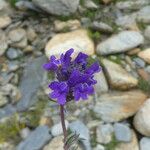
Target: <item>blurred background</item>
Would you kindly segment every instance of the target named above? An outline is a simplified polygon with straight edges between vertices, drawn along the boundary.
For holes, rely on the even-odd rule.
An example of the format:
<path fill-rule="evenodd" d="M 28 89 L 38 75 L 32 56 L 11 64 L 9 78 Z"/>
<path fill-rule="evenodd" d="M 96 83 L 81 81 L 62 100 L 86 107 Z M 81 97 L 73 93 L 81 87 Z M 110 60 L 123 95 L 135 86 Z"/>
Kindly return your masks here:
<path fill-rule="evenodd" d="M 57 104 L 51 101 L 48 97 L 49 90 L 47 86 L 54 79 L 54 75 L 50 74 L 43 70 L 42 66 L 52 54 L 58 56 L 70 48 L 74 48 L 76 54 L 81 51 L 89 55 L 89 62 L 91 63 L 98 59 L 103 69 L 102 72 L 96 74 L 97 83 L 95 87 L 95 94 L 86 101 L 72 102 L 68 103 L 66 107 L 66 123 L 69 133 L 76 131 L 83 140 L 76 144 L 79 150 L 150 150 L 150 67 L 150 0 L 53 0 L 0 0 L 0 150 L 63 150 L 62 133 L 59 114 L 59 108 Z"/>

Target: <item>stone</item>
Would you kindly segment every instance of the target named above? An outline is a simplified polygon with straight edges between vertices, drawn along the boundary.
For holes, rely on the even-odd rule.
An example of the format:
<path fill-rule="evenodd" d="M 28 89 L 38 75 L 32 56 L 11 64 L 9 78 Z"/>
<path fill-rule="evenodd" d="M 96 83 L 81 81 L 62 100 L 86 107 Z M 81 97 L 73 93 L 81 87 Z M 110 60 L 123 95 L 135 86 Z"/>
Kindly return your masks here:
<path fill-rule="evenodd" d="M 21 134 L 22 139 L 26 139 L 30 134 L 31 132 L 29 128 L 27 127 L 25 128 L 20 131 L 20 136 Z"/>
<path fill-rule="evenodd" d="M 149 116 L 150 110 L 150 99 L 149 99 L 147 100 L 146 100 L 144 104 L 142 106 L 137 113 L 134 118 L 134 125 L 137 131 L 143 135 L 148 136 L 150 136 L 150 114 Z"/>
<path fill-rule="evenodd" d="M 61 122 L 59 123 L 54 125 L 51 129 L 51 133 L 54 137 L 59 135 L 63 134 L 63 132 Z M 65 121 L 66 128 L 68 128 L 69 124 L 68 121 Z"/>
<path fill-rule="evenodd" d="M 36 31 L 35 33 L 34 29 L 29 27 L 27 30 L 27 37 L 30 42 L 33 42 L 37 36 Z"/>
<path fill-rule="evenodd" d="M 42 116 L 42 118 L 40 120 L 40 125 L 47 125 L 48 127 L 52 127 L 53 123 L 53 121 L 51 117 L 47 116 Z"/>
<path fill-rule="evenodd" d="M 96 139 L 98 143 L 105 144 L 109 144 L 107 143 L 111 142 L 114 129 L 112 125 L 110 124 L 102 124 L 98 126 L 96 130 L 96 136 L 97 134 L 96 138 L 97 137 Z"/>
<path fill-rule="evenodd" d="M 108 4 L 113 1 L 111 0 L 102 0 L 104 4 Z"/>
<path fill-rule="evenodd" d="M 143 137 L 140 141 L 140 150 L 149 150 L 150 146 L 150 138 L 147 137 Z"/>
<path fill-rule="evenodd" d="M 105 150 L 105 147 L 99 144 L 92 150 Z"/>
<path fill-rule="evenodd" d="M 132 138 L 130 142 L 122 142 L 118 143 L 115 149 L 116 150 L 141 150 L 139 149 L 138 140 L 136 134 L 132 129 Z"/>
<path fill-rule="evenodd" d="M 18 50 L 13 48 L 9 48 L 6 53 L 6 56 L 10 59 L 15 59 L 19 57 L 19 51 Z"/>
<path fill-rule="evenodd" d="M 86 150 L 91 150 L 90 139 L 90 135 L 89 130 L 82 122 L 77 120 L 78 121 L 75 121 L 69 124 L 69 129 L 74 133 L 79 134 L 79 138 L 83 139 L 85 139 L 80 141 L 83 145 Z"/>
<path fill-rule="evenodd" d="M 113 28 L 107 24 L 103 22 L 100 22 L 94 21 L 92 25 L 92 27 L 94 30 L 108 33 L 112 33 L 113 32 Z"/>
<path fill-rule="evenodd" d="M 131 90 L 127 92 L 111 92 L 107 94 L 104 94 L 99 97 L 93 110 L 97 118 L 100 118 L 102 121 L 107 122 L 115 122 L 122 121 L 120 120 L 126 119 L 134 115 L 139 109 L 146 99 L 147 97 L 142 91 L 138 90 Z"/>
<path fill-rule="evenodd" d="M 108 86 L 107 81 L 103 72 L 102 70 L 100 73 L 96 73 L 94 77 L 94 78 L 97 82 L 97 84 L 95 86 L 95 90 L 98 95 L 102 95 L 100 94 L 108 92 Z"/>
<path fill-rule="evenodd" d="M 65 150 L 63 148 L 64 144 L 63 143 L 63 136 L 58 136 L 56 137 L 55 137 L 51 140 L 49 144 L 45 146 L 43 150 Z"/>
<path fill-rule="evenodd" d="M 144 32 L 144 34 L 146 38 L 146 39 L 150 40 L 150 26 L 147 26 Z"/>
<path fill-rule="evenodd" d="M 11 19 L 8 15 L 3 15 L 5 16 L 0 16 L 0 29 L 5 28 L 10 24 L 11 24 L 12 20 Z"/>
<path fill-rule="evenodd" d="M 150 75 L 150 65 L 149 65 L 145 68 L 146 72 L 148 72 Z"/>
<path fill-rule="evenodd" d="M 88 9 L 98 9 L 98 6 L 94 3 L 95 2 L 91 0 L 87 0 L 85 1 L 84 2 L 84 6 Z"/>
<path fill-rule="evenodd" d="M 146 81 L 150 82 L 150 74 L 143 69 L 137 69 L 137 71 L 141 78 L 142 78 Z"/>
<path fill-rule="evenodd" d="M 44 1 L 38 0 L 33 0 L 33 3 L 40 8 L 49 13 L 55 15 L 67 16 L 76 12 L 77 8 L 79 4 L 79 0 L 56 0 L 58 1 L 52 0 L 42 0 Z"/>
<path fill-rule="evenodd" d="M 103 59 L 102 62 L 104 66 L 106 73 L 107 74 L 109 83 L 111 87 L 115 89 L 119 89 L 124 90 L 132 88 L 136 86 L 137 86 L 138 82 L 138 80 L 132 76 L 124 69 L 119 65 L 113 62 L 106 59 Z"/>
<path fill-rule="evenodd" d="M 150 5 L 148 5 L 144 7 L 140 9 L 140 10 L 137 14 L 137 21 L 139 22 L 146 23 L 150 23 L 150 14 L 149 16 L 150 12 Z"/>
<path fill-rule="evenodd" d="M 13 143 L 3 142 L 5 143 L 0 143 L 0 150 L 15 150 L 15 145 L 11 144 Z"/>
<path fill-rule="evenodd" d="M 75 49 L 75 53 L 83 52 L 89 55 L 95 54 L 94 53 L 94 44 L 92 40 L 88 37 L 88 32 L 86 30 L 82 29 L 78 30 L 76 30 L 71 32 L 65 33 L 56 34 L 46 45 L 45 50 L 46 55 L 48 58 L 53 55 L 57 55 L 57 56 L 71 48 L 73 48 Z"/>
<path fill-rule="evenodd" d="M 79 20 L 76 19 L 74 20 L 62 21 L 58 20 L 54 21 L 54 25 L 55 31 L 60 32 L 58 31 L 63 31 L 67 30 L 65 31 L 71 30 L 75 30 L 81 27 L 81 24 Z"/>
<path fill-rule="evenodd" d="M 127 10 L 128 9 L 133 10 L 137 10 L 144 6 L 148 5 L 149 3 L 150 5 L 150 2 L 147 0 L 141 0 L 143 1 L 139 0 L 133 1 L 128 0 L 126 1 L 118 2 L 116 5 L 117 8 L 123 10 Z"/>
<path fill-rule="evenodd" d="M 143 36 L 138 32 L 136 31 L 123 31 L 118 34 L 113 36 L 98 44 L 96 51 L 98 53 L 96 54 L 105 55 L 117 53 L 119 53 L 123 52 L 128 51 L 136 47 L 141 44 L 143 44 L 144 40 Z"/>
<path fill-rule="evenodd" d="M 0 30 L 0 56 L 2 56 L 5 52 L 8 47 L 8 44 L 5 33 L 4 31 Z"/>
<path fill-rule="evenodd" d="M 137 68 L 144 68 L 146 64 L 143 60 L 137 57 L 133 58 L 133 60 Z"/>
<path fill-rule="evenodd" d="M 11 43 L 20 42 L 23 38 L 24 40 L 24 38 L 26 35 L 26 31 L 25 30 L 21 28 L 16 28 L 18 29 L 14 29 L 9 32 L 8 36 L 11 41 Z"/>
<path fill-rule="evenodd" d="M 149 64 L 150 64 L 150 48 L 147 49 L 142 51 L 138 53 L 138 56 L 144 60 Z"/>
<path fill-rule="evenodd" d="M 128 55 L 135 55 L 141 51 L 141 49 L 140 48 L 137 48 L 133 49 L 127 52 Z"/>
<path fill-rule="evenodd" d="M 24 70 L 23 74 L 19 87 L 22 96 L 20 100 L 17 104 L 17 107 L 18 111 L 23 111 L 27 109 L 31 106 L 36 103 L 37 99 L 37 94 L 36 94 L 38 90 L 41 86 L 42 82 L 44 78 L 44 75 L 42 66 L 47 60 L 45 56 L 40 56 L 40 57 L 33 59 L 29 60 L 29 61 Z"/>
<path fill-rule="evenodd" d="M 50 133 L 49 132 L 49 128 L 46 126 L 40 126 L 38 127 L 32 132 L 31 133 L 25 140 L 20 143 L 19 144 L 16 148 L 16 150 L 30 150 L 28 149 L 32 150 L 36 149 L 37 150 L 42 149 L 47 142 L 51 140 L 52 137 Z"/>
<path fill-rule="evenodd" d="M 13 105 L 9 104 L 4 107 L 0 109 L 0 119 L 11 116 L 12 114 L 16 113 L 16 109 Z"/>
<path fill-rule="evenodd" d="M 2 107 L 8 103 L 7 97 L 4 96 L 2 92 L 0 92 L 0 107 Z"/>
<path fill-rule="evenodd" d="M 132 133 L 130 128 L 126 125 L 122 123 L 115 123 L 114 126 L 114 132 L 116 139 L 120 142 L 131 142 L 132 138 Z"/>

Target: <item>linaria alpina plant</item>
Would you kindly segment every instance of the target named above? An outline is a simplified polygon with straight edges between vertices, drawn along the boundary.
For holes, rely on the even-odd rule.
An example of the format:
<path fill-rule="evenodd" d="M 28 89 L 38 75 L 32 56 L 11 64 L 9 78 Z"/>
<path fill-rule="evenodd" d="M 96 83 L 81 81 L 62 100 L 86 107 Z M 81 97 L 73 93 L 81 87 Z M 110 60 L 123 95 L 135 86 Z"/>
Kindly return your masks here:
<path fill-rule="evenodd" d="M 52 81 L 49 85 L 49 87 L 52 91 L 49 95 L 50 98 L 56 100 L 56 101 L 60 106 L 60 113 L 61 121 L 64 137 L 64 150 L 69 150 L 69 144 L 68 144 L 70 139 L 74 139 L 78 138 L 79 135 L 71 135 L 68 139 L 67 130 L 65 124 L 64 110 L 64 106 L 67 102 L 75 100 L 76 101 L 82 100 L 86 100 L 88 97 L 88 95 L 90 95 L 94 93 L 94 86 L 97 82 L 94 78 L 94 74 L 100 71 L 102 69 L 101 68 L 98 62 L 93 63 L 90 67 L 88 64 L 88 55 L 84 54 L 85 53 L 80 52 L 74 60 L 72 60 L 71 55 L 74 51 L 74 49 L 70 48 L 65 54 L 61 54 L 60 59 L 57 59 L 55 56 L 51 56 L 49 62 L 43 65 L 44 69 L 48 70 L 46 71 L 51 71 L 55 73 L 57 81 Z"/>

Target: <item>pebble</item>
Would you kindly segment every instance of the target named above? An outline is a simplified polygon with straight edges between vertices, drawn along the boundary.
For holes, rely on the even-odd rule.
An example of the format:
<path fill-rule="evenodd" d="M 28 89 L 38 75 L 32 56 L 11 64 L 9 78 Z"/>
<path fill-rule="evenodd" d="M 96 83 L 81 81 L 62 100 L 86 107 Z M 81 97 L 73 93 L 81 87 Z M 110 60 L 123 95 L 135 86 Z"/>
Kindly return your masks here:
<path fill-rule="evenodd" d="M 143 137 L 140 141 L 140 150 L 149 150 L 150 148 L 150 138 L 146 137 Z"/>
<path fill-rule="evenodd" d="M 147 99 L 143 105 L 141 107 L 137 113 L 134 118 L 134 125 L 137 131 L 141 133 L 141 134 L 146 136 L 150 136 L 150 114 L 149 116 L 150 110 L 150 99 Z"/>
<path fill-rule="evenodd" d="M 143 60 L 149 64 L 150 64 L 150 48 L 147 49 L 142 51 L 138 53 L 138 56 L 143 59 Z"/>
<path fill-rule="evenodd" d="M 134 60 L 132 61 L 134 61 L 137 68 L 144 68 L 146 64 L 145 61 L 144 61 L 141 59 L 137 57 L 132 59 Z"/>
<path fill-rule="evenodd" d="M 20 132 L 22 139 L 26 139 L 30 134 L 31 133 L 30 129 L 26 127 L 27 128 L 22 129 Z"/>
<path fill-rule="evenodd" d="M 13 48 L 9 48 L 6 53 L 6 56 L 10 59 L 15 59 L 19 57 L 20 55 L 19 56 L 19 51 L 18 50 Z"/>
<path fill-rule="evenodd" d="M 132 133 L 130 129 L 127 125 L 120 123 L 115 123 L 114 126 L 114 131 L 116 139 L 121 142 L 131 142 L 132 138 Z"/>
<path fill-rule="evenodd" d="M 0 107 L 2 107 L 8 103 L 7 97 L 4 96 L 2 92 L 0 92 Z"/>
<path fill-rule="evenodd" d="M 97 54 L 104 55 L 112 54 L 116 53 L 120 53 L 123 52 L 128 51 L 138 46 L 139 45 L 143 44 L 144 40 L 144 38 L 141 33 L 140 33 L 136 31 L 124 31 L 120 32 L 120 33 L 109 38 L 104 41 L 99 43 L 96 50 Z"/>
<path fill-rule="evenodd" d="M 37 36 L 37 35 L 34 29 L 30 27 L 29 27 L 26 32 L 27 32 L 27 37 L 30 42 L 33 42 Z"/>
<path fill-rule="evenodd" d="M 105 147 L 99 144 L 92 150 L 105 150 Z"/>
<path fill-rule="evenodd" d="M 11 24 L 12 20 L 11 19 L 8 15 L 3 15 L 5 16 L 0 16 L 0 29 L 5 28 L 10 24 Z"/>
<path fill-rule="evenodd" d="M 150 40 L 150 26 L 147 26 L 144 32 L 144 34 L 146 38 L 146 39 Z"/>

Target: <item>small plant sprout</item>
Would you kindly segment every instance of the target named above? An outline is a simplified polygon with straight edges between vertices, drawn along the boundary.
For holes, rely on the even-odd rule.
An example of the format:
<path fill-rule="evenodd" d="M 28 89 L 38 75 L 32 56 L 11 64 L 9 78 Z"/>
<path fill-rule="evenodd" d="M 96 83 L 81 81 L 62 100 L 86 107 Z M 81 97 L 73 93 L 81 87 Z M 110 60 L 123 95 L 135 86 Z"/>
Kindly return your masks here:
<path fill-rule="evenodd" d="M 89 97 L 87 96 L 90 95 L 94 94 L 94 86 L 97 82 L 94 78 L 94 74 L 102 70 L 98 62 L 94 62 L 93 64 L 89 66 L 88 61 L 88 55 L 84 54 L 85 53 L 80 52 L 75 59 L 72 59 L 71 56 L 74 51 L 74 49 L 70 48 L 65 54 L 61 54 L 60 58 L 58 60 L 55 56 L 51 56 L 49 62 L 43 65 L 44 69 L 51 72 L 55 73 L 56 78 L 57 80 L 56 81 L 52 81 L 49 85 L 49 87 L 52 91 L 49 95 L 50 98 L 54 100 L 59 104 L 60 108 L 60 113 L 61 121 L 64 137 L 64 150 L 69 150 L 69 145 L 67 139 L 67 130 L 65 125 L 64 106 L 70 101 L 74 101 L 85 100 Z"/>

